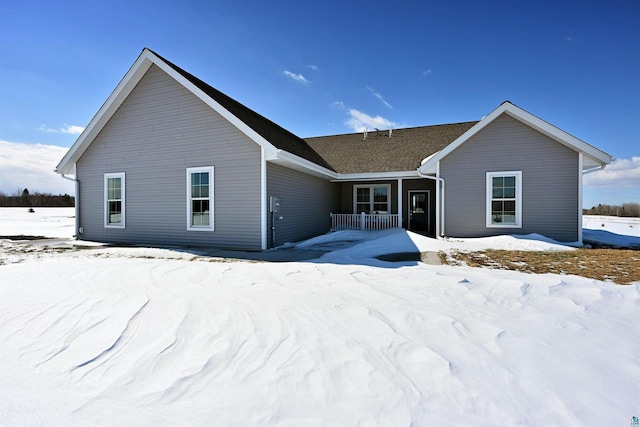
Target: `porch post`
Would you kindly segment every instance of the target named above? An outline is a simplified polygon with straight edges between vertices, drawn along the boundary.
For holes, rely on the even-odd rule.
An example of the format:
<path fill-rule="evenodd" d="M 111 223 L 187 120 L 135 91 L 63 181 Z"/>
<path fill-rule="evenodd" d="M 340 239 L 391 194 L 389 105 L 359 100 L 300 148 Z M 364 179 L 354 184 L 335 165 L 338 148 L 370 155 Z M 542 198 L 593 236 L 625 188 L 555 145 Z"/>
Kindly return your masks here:
<path fill-rule="evenodd" d="M 403 180 L 402 178 L 398 178 L 397 183 L 398 189 L 397 187 L 398 199 L 398 227 L 402 229 L 403 223 L 402 213 L 403 207 L 403 193 L 402 184 Z"/>

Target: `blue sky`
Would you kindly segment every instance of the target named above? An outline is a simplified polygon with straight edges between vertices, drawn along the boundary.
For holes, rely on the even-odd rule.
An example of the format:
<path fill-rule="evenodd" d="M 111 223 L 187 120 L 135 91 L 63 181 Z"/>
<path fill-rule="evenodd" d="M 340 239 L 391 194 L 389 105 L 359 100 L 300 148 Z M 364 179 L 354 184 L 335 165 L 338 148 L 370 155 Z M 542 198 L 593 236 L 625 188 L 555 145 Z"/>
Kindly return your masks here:
<path fill-rule="evenodd" d="M 479 120 L 506 99 L 619 159 L 603 172 L 586 176 L 584 204 L 640 202 L 640 3 L 636 0 L 588 1 L 495 1 L 491 2 L 333 1 L 60 1 L 0 0 L 0 191 L 11 193 L 26 185 L 33 191 L 72 192 L 72 185 L 58 177 L 41 178 L 40 169 L 49 173 L 119 82 L 144 47 L 148 47 L 251 108 L 302 137 L 351 132 L 362 128 L 415 126 Z"/>

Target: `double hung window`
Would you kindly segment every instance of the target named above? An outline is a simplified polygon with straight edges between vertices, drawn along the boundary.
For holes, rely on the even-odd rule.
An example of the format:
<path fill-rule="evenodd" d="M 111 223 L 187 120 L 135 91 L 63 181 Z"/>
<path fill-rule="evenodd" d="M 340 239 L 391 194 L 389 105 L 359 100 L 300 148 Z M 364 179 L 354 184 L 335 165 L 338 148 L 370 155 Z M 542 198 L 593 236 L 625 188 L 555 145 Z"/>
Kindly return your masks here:
<path fill-rule="evenodd" d="M 108 173 L 104 175 L 104 226 L 110 228 L 125 228 L 125 173 Z"/>
<path fill-rule="evenodd" d="M 375 213 L 384 214 L 390 213 L 390 201 L 391 193 L 389 184 L 383 184 L 381 185 L 358 185 L 354 186 L 354 212 L 359 214 L 363 212 L 367 214 Z"/>
<path fill-rule="evenodd" d="M 194 231 L 213 231 L 214 227 L 213 206 L 213 200 L 214 184 L 213 180 L 214 174 L 214 167 L 209 167 L 187 168 L 187 229 Z"/>
<path fill-rule="evenodd" d="M 486 197 L 487 201 L 486 214 L 486 225 L 489 227 L 522 228 L 522 171 L 511 171 L 509 172 L 488 172 L 486 175 Z"/>

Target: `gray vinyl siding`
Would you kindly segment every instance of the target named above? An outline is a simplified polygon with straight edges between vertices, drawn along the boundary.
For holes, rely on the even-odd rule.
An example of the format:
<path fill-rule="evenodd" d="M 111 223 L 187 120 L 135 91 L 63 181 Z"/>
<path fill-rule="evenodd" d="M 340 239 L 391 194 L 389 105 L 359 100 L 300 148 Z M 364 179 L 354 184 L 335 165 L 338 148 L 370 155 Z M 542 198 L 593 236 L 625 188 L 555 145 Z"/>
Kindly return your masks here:
<path fill-rule="evenodd" d="M 280 201 L 280 207 L 275 220 L 275 246 L 281 245 L 287 242 L 295 242 L 326 233 L 331 229 L 330 212 L 336 212 L 339 205 L 339 186 L 335 183 L 272 163 L 267 163 L 267 191 L 268 197 L 277 197 Z M 273 247 L 271 228 L 268 232 L 269 245 Z M 269 227 L 272 225 L 272 216 L 268 213 L 268 221 Z"/>
<path fill-rule="evenodd" d="M 443 159 L 440 163 L 440 173 L 446 184 L 445 217 L 446 235 L 454 237 L 473 237 L 503 234 L 515 234 L 538 233 L 560 241 L 576 241 L 578 237 L 578 179 L 579 157 L 578 153 L 508 116 L 503 114 Z M 486 196 L 485 183 L 486 172 L 522 171 L 522 228 L 486 228 Z"/>
<path fill-rule="evenodd" d="M 127 99 L 103 129 L 77 163 L 77 172 L 80 183 L 80 225 L 84 231 L 80 238 L 95 241 L 166 245 L 184 245 L 256 250 L 261 250 L 261 214 L 260 210 L 261 154 L 259 146 L 186 89 L 157 67 L 153 65 Z M 214 231 L 187 231 L 186 168 L 214 166 Z M 103 181 L 104 173 L 124 172 L 126 176 L 126 229 L 104 228 L 104 200 Z"/>

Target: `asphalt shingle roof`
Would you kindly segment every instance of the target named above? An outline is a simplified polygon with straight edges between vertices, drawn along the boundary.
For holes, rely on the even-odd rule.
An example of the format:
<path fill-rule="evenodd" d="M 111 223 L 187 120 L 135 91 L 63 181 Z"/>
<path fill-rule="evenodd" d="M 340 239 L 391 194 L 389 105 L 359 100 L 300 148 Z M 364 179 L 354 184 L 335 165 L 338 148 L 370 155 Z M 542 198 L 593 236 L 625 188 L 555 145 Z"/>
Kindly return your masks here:
<path fill-rule="evenodd" d="M 223 93 L 216 89 L 154 52 L 150 51 L 167 64 L 243 122 L 277 148 L 298 156 L 333 171 L 331 166 L 302 139 Z"/>
<path fill-rule="evenodd" d="M 306 142 L 321 156 L 328 162 L 332 169 L 339 173 L 366 173 L 377 172 L 410 171 L 416 170 L 420 165 L 422 160 L 441 150 L 477 123 L 470 122 L 397 129 L 392 130 L 390 139 L 388 130 L 380 131 L 370 131 L 365 141 L 363 133 L 346 134 L 311 138 L 305 138 Z"/>
<path fill-rule="evenodd" d="M 364 141 L 362 133 L 345 134 L 302 139 L 211 86 L 151 50 L 151 52 L 167 64 L 277 148 L 298 156 L 333 171 L 340 173 L 360 173 L 406 171 L 416 170 L 423 159 L 441 150 L 478 122 L 473 122 L 394 129 L 390 139 L 388 130 L 378 132 L 374 131 L 368 133 L 368 137 Z"/>

